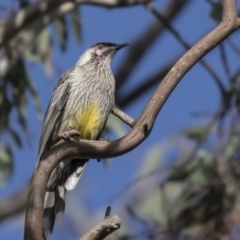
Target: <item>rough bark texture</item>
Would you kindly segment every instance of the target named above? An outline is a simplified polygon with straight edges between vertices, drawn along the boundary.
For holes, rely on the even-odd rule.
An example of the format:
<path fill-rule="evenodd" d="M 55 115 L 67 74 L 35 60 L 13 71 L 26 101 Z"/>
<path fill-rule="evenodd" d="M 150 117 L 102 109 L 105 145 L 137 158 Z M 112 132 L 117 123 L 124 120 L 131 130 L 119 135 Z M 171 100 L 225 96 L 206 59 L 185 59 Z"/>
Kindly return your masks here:
<path fill-rule="evenodd" d="M 218 26 L 198 42 L 178 60 L 165 77 L 150 99 L 139 117 L 134 124 L 132 129 L 128 134 L 121 138 L 111 142 L 101 141 L 80 141 L 72 140 L 71 143 L 62 141 L 57 144 L 50 150 L 45 159 L 41 161 L 35 170 L 29 190 L 28 203 L 25 226 L 25 240 L 38 240 L 42 239 L 42 225 L 43 203 L 47 180 L 51 172 L 60 161 L 76 158 L 91 158 L 95 159 L 104 158 L 110 158 L 122 155 L 130 151 L 135 148 L 149 136 L 153 127 L 156 118 L 162 107 L 174 89 L 182 78 L 194 65 L 198 61 L 218 44 L 226 38 L 240 26 L 240 20 L 237 16 L 235 0 L 224 0 L 223 3 L 224 10 L 222 20 Z"/>
<path fill-rule="evenodd" d="M 109 218 L 100 223 L 92 229 L 82 237 L 81 236 L 80 240 L 101 240 L 105 238 L 109 235 L 115 231 L 120 228 L 121 223 L 121 219 L 116 215 L 114 216 Z"/>

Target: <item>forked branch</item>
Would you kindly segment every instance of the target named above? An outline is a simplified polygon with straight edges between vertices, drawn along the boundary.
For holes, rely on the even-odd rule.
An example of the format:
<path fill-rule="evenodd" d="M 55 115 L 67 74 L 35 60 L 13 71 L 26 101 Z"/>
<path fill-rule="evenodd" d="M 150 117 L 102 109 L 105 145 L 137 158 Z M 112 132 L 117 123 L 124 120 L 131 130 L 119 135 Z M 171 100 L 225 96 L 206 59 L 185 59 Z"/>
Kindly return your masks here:
<path fill-rule="evenodd" d="M 42 227 L 43 209 L 44 197 L 46 189 L 47 181 L 52 171 L 61 161 L 76 158 L 89 158 L 93 159 L 106 158 L 110 158 L 122 155 L 130 151 L 135 148 L 145 140 L 149 135 L 152 129 L 157 116 L 164 104 L 174 89 L 186 73 L 205 55 L 226 38 L 233 32 L 240 27 L 240 20 L 236 12 L 236 0 L 223 0 L 223 16 L 222 20 L 218 26 L 198 42 L 178 60 L 165 77 L 152 96 L 143 110 L 140 116 L 134 124 L 132 129 L 128 134 L 121 138 L 111 142 L 103 141 L 90 141 L 82 140 L 80 141 L 72 140 L 71 143 L 61 141 L 54 146 L 52 148 L 46 155 L 44 160 L 40 161 L 34 172 L 29 191 L 28 202 L 25 225 L 25 240 L 42 240 Z"/>

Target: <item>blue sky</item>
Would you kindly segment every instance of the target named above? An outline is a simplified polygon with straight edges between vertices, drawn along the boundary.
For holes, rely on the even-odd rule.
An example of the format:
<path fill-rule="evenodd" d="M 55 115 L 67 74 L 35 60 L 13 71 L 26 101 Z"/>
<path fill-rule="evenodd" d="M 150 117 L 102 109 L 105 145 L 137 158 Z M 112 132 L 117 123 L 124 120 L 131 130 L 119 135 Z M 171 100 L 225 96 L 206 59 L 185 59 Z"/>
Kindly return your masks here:
<path fill-rule="evenodd" d="M 197 119 L 192 117 L 192 113 L 200 111 L 207 112 L 211 115 L 219 103 L 219 94 L 214 82 L 204 68 L 197 63 L 187 74 L 171 95 L 159 115 L 152 132 L 148 139 L 137 148 L 125 155 L 111 160 L 108 167 L 91 160 L 76 189 L 69 193 L 66 214 L 66 219 L 63 226 L 57 226 L 55 238 L 67 235 L 74 239 L 84 233 L 75 226 L 70 225 L 74 219 L 81 218 L 81 214 L 87 217 L 92 226 L 103 219 L 105 209 L 110 199 L 120 191 L 124 185 L 139 175 L 139 171 L 146 162 L 145 156 L 152 145 L 158 143 L 167 137 L 181 133 L 182 128 L 197 122 L 201 123 L 207 121 L 208 117 Z M 82 41 L 79 46 L 71 33 L 66 52 L 62 53 L 58 46 L 54 45 L 53 62 L 60 66 L 64 71 L 73 66 L 82 52 L 88 47 L 97 42 L 106 41 L 121 43 L 127 42 L 131 44 L 155 19 L 153 15 L 142 6 L 137 6 L 112 10 L 91 6 L 82 6 L 80 10 L 82 22 Z M 15 148 L 14 157 L 14 172 L 5 185 L 0 188 L 0 199 L 4 198 L 25 186 L 30 178 L 36 163 L 39 137 L 42 122 L 37 118 L 33 105 L 29 103 L 27 115 L 31 132 L 29 138 L 30 145 L 26 141 L 22 149 Z M 128 83 L 120 92 L 124 94 L 138 85 L 140 80 L 149 76 L 176 55 L 182 54 L 186 51 L 169 32 L 165 31 L 164 35 L 153 44 L 133 72 Z M 204 1 L 195 1 L 175 19 L 173 24 L 187 42 L 191 45 L 215 27 L 216 23 L 209 18 L 210 6 Z M 34 63 L 26 65 L 30 75 L 34 80 L 41 98 L 44 113 L 54 87 L 61 74 L 59 71 L 54 71 L 52 77 L 48 79 L 41 64 Z M 0 233 L 1 239 L 22 239 L 23 233 L 24 215 L 4 221 L 0 225 Z M 134 118 L 138 117 L 153 91 L 149 90 L 142 98 L 128 107 L 125 111 Z M 204 58 L 217 70 L 222 79 L 226 78 L 219 59 L 219 51 L 215 49 Z M 113 72 L 115 72 L 128 50 L 127 46 L 117 53 L 112 63 Z M 120 205 L 127 199 L 127 193 L 118 200 L 112 203 L 113 214 L 122 214 L 118 210 Z M 168 0 L 163 1 L 155 1 L 154 6 L 162 11 Z M 232 55 L 232 68 L 237 67 L 237 59 Z M 109 139 L 113 139 L 117 136 L 111 134 Z M 7 4 L 6 0 L 0 4 Z M 92 215 L 96 216 L 91 220 Z M 126 132 L 130 128 L 126 127 Z"/>

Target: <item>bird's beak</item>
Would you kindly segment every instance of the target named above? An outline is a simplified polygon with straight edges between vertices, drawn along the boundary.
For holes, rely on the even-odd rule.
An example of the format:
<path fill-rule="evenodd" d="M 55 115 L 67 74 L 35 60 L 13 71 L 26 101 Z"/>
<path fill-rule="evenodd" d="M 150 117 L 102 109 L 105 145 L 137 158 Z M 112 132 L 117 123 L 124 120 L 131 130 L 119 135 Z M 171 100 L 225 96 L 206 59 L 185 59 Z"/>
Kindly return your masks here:
<path fill-rule="evenodd" d="M 120 44 L 116 45 L 115 49 L 118 50 L 129 45 L 128 43 L 122 43 L 124 44 Z"/>

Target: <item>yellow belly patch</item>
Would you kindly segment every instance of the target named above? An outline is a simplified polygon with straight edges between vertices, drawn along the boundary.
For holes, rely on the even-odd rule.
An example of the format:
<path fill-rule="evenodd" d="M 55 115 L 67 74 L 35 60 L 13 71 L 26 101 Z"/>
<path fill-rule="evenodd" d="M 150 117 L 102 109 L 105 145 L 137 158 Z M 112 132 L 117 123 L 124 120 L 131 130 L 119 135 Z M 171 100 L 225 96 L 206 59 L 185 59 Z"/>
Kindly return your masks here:
<path fill-rule="evenodd" d="M 79 112 L 76 114 L 76 118 L 74 122 L 74 126 L 71 126 L 75 129 L 81 134 L 80 138 L 85 139 L 96 139 L 98 135 L 101 130 L 103 122 L 101 118 L 99 108 L 97 103 L 96 103 L 94 104 L 93 104 L 89 107 L 83 111 Z"/>

